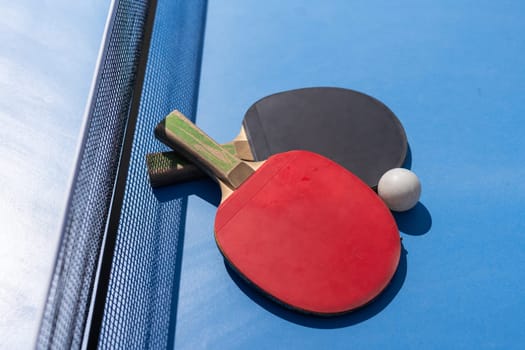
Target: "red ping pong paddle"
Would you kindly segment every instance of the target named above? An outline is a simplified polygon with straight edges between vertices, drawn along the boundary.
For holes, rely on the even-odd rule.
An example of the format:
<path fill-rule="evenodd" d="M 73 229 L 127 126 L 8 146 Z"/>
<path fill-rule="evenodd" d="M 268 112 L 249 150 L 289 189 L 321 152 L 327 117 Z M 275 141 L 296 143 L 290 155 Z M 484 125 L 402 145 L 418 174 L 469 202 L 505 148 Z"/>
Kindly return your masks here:
<path fill-rule="evenodd" d="M 226 261 L 245 279 L 274 300 L 299 311 L 321 315 L 335 315 L 347 312 L 364 305 L 376 297 L 388 284 L 396 270 L 400 256 L 400 239 L 396 224 L 389 210 L 375 193 L 357 177 L 336 163 L 320 155 L 307 151 L 290 151 L 271 156 L 264 162 L 251 163 L 240 160 L 212 140 L 179 112 L 174 110 L 155 129 L 156 136 L 218 181 L 221 187 L 223 197 L 216 214 L 214 230 L 217 244 Z"/>
<path fill-rule="evenodd" d="M 391 110 L 375 98 L 353 90 L 331 87 L 314 87 L 285 91 L 270 95 L 255 102 L 247 111 L 243 119 L 241 131 L 233 141 L 224 145 L 232 153 L 243 160 L 262 161 L 274 154 L 294 150 L 308 150 L 322 155 L 338 163 L 352 172 L 373 188 L 377 186 L 379 178 L 388 170 L 399 167 L 404 163 L 407 147 L 407 142 L 405 132 L 400 122 Z M 156 187 L 199 178 L 205 174 L 196 167 L 182 158 L 174 152 L 150 153 L 146 158 L 151 184 Z"/>

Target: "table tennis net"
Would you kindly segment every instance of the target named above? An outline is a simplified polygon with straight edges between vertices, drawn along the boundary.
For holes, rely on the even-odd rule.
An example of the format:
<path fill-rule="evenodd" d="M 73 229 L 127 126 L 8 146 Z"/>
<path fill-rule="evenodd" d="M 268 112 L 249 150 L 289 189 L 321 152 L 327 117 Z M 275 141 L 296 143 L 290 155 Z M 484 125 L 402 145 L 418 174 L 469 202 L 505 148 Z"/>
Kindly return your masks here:
<path fill-rule="evenodd" d="M 103 348 L 164 348 L 172 346 L 177 289 L 176 271 L 180 236 L 184 222 L 185 199 L 161 200 L 170 193 L 153 193 L 149 184 L 145 163 L 145 153 L 166 150 L 153 136 L 154 124 L 175 107 L 192 118 L 195 114 L 206 7 L 206 0 L 186 1 L 175 0 L 142 1 L 116 0 L 113 5 L 87 116 L 87 121 L 63 226 L 61 242 L 36 344 L 37 348 L 80 348 L 83 344 Z M 149 41 L 145 46 L 148 14 L 155 14 Z M 147 53 L 147 63 L 140 78 L 141 66 Z M 115 194 L 121 188 L 123 194 L 119 204 Z M 95 284 L 103 289 L 105 293 L 94 293 Z M 104 266 L 96 276 L 100 260 Z M 91 333 L 85 332 L 91 323 Z M 108 250 L 107 240 L 113 242 Z M 133 100 L 138 108 L 133 111 Z M 111 227 L 112 218 L 117 224 Z M 133 128 L 131 139 L 127 138 Z"/>

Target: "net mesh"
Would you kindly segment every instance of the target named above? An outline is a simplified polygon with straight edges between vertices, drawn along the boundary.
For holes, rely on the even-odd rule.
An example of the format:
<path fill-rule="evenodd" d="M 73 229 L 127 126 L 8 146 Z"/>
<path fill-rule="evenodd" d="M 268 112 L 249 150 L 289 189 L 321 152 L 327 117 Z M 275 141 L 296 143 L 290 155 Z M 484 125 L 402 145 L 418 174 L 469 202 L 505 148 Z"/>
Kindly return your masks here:
<path fill-rule="evenodd" d="M 95 273 L 108 215 L 130 103 L 132 96 L 146 15 L 149 1 L 123 1 L 116 2 L 111 14 L 112 18 L 111 24 L 108 28 L 104 52 L 98 73 L 98 81 L 93 96 L 84 136 L 84 141 L 77 163 L 77 169 L 71 190 L 68 209 L 65 218 L 60 245 L 36 345 L 40 349 L 54 348 L 65 349 L 77 348 L 81 346 L 90 303 Z"/>
<path fill-rule="evenodd" d="M 183 234 L 186 200 L 183 196 L 169 197 L 170 189 L 153 190 L 149 182 L 146 165 L 146 153 L 168 150 L 154 138 L 153 131 L 156 124 L 173 109 L 178 109 L 191 118 L 195 115 L 201 54 L 207 1 L 186 1 L 158 0 L 134 138 L 130 156 L 130 162 L 109 278 L 104 310 L 98 342 L 99 348 L 172 348 L 177 304 L 179 259 Z"/>

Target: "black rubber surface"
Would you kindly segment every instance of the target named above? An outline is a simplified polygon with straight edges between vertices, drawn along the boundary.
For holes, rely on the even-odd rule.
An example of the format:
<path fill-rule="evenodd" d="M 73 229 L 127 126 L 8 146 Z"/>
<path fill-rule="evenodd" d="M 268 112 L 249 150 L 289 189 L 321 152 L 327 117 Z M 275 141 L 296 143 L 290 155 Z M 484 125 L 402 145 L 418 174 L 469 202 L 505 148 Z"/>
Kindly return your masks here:
<path fill-rule="evenodd" d="M 347 89 L 327 87 L 315 87 L 286 91 L 263 98 L 250 107 L 245 116 L 243 123 L 255 160 L 263 160 L 276 153 L 298 149 L 312 151 L 323 155 L 339 163 L 358 176 L 371 187 L 375 188 L 381 176 L 389 169 L 402 166 L 407 152 L 407 141 L 405 132 L 400 122 L 390 109 L 376 99 L 362 93 Z"/>

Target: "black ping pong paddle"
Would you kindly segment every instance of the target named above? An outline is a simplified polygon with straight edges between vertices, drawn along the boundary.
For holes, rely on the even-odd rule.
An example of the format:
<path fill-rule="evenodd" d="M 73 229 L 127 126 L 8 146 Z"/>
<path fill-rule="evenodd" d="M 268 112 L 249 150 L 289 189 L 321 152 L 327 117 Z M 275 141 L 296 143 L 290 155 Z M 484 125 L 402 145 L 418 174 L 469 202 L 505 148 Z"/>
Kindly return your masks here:
<path fill-rule="evenodd" d="M 322 155 L 340 164 L 355 174 L 371 187 L 376 189 L 379 179 L 387 170 L 401 166 L 404 162 L 407 150 L 407 141 L 405 132 L 398 119 L 389 108 L 376 99 L 365 94 L 348 89 L 329 87 L 317 87 L 285 91 L 268 96 L 253 104 L 245 114 L 240 134 L 231 142 L 222 147 L 243 160 L 262 161 L 275 154 L 292 150 L 308 150 Z M 201 170 L 174 152 L 147 154 L 147 164 L 151 182 L 154 187 L 172 184 L 205 176 Z"/>

